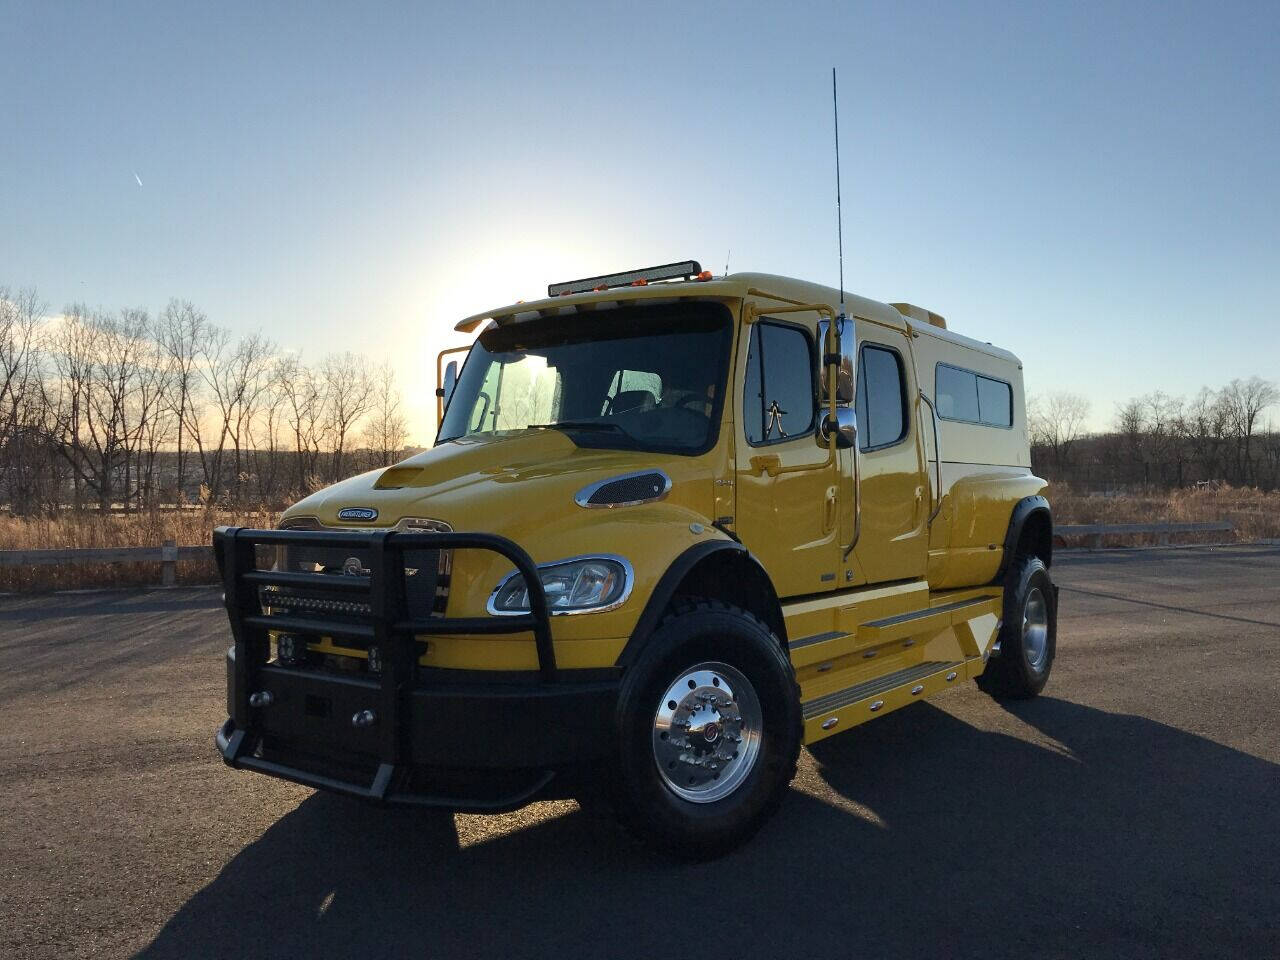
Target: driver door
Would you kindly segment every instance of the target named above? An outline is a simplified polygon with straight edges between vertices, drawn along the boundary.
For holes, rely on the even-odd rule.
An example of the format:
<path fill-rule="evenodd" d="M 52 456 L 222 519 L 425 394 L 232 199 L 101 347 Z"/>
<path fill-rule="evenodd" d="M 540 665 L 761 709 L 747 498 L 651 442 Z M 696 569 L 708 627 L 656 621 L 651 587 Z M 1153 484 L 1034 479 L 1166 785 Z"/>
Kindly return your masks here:
<path fill-rule="evenodd" d="M 840 561 L 837 462 L 830 464 L 828 450 L 814 439 L 818 425 L 816 324 L 805 325 L 763 317 L 750 325 L 748 336 L 741 336 L 738 361 L 740 410 L 737 429 L 735 532 L 768 572 L 781 598 L 835 589 Z"/>

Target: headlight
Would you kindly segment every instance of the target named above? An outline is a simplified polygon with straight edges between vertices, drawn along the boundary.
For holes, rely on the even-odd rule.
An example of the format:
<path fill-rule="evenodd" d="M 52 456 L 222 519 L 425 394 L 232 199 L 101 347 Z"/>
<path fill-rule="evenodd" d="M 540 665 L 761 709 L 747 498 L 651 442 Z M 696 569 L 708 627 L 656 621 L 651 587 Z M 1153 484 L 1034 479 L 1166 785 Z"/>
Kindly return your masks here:
<path fill-rule="evenodd" d="M 631 590 L 633 577 L 630 564 L 621 557 L 607 555 L 573 558 L 539 566 L 538 570 L 545 594 L 549 612 L 553 614 L 596 612 L 616 607 L 626 600 Z M 497 615 L 526 614 L 530 610 L 527 586 L 519 572 L 512 572 L 500 582 L 491 595 L 488 604 L 489 613 Z"/>

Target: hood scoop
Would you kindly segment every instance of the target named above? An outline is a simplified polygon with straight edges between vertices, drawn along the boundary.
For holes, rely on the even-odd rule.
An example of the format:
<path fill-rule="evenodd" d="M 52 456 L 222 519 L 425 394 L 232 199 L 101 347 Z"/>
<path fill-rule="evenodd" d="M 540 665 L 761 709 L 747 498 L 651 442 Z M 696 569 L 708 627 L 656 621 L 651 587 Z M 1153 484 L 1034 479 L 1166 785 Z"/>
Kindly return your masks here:
<path fill-rule="evenodd" d="M 648 470 L 611 477 L 589 485 L 578 492 L 574 499 L 579 506 L 586 508 L 607 508 L 636 505 L 663 499 L 671 489 L 672 479 L 662 470 Z"/>
<path fill-rule="evenodd" d="M 374 484 L 374 489 L 397 489 L 410 485 L 413 480 L 421 475 L 423 469 L 419 466 L 393 466 L 383 471 Z"/>

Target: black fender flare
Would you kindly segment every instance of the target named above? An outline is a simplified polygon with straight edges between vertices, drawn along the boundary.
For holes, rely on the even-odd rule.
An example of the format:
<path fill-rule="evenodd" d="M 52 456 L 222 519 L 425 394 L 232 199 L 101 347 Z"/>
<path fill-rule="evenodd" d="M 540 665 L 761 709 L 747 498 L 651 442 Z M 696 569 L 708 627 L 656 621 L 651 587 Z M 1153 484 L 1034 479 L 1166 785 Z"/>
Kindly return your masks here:
<path fill-rule="evenodd" d="M 767 574 L 750 553 L 745 546 L 734 540 L 710 540 L 693 545 L 675 558 L 659 580 L 651 593 L 642 613 L 616 662 L 619 667 L 626 667 L 635 661 L 648 638 L 653 633 L 681 584 L 692 570 L 700 563 L 712 555 L 726 551 L 748 560 L 759 568 L 761 576 L 768 580 Z"/>
<path fill-rule="evenodd" d="M 992 582 L 1002 582 L 1013 560 L 1016 548 L 1028 519 L 1034 515 L 1043 513 L 1049 524 L 1049 534 L 1047 548 L 1047 554 L 1041 557 L 1047 568 L 1052 564 L 1052 511 L 1048 500 L 1042 495 L 1032 495 L 1019 500 L 1012 509 L 1005 539 L 1001 563 Z"/>

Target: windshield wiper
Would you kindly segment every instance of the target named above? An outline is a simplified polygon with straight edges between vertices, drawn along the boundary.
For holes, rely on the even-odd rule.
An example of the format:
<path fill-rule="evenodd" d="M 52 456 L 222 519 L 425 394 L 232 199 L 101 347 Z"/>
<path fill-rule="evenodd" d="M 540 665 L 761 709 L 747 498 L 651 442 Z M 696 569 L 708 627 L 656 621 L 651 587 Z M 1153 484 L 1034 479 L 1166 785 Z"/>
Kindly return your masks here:
<path fill-rule="evenodd" d="M 563 420 L 554 423 L 542 424 L 530 424 L 528 429 L 554 429 L 600 431 L 616 432 L 634 443 L 638 442 L 637 438 L 618 424 L 613 422 L 589 420 Z"/>

